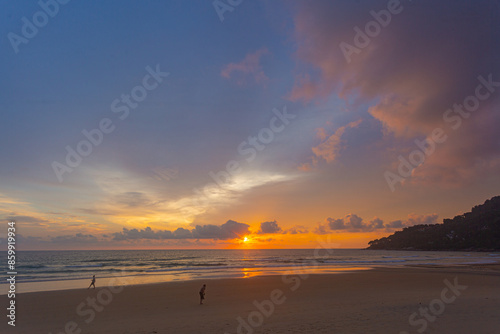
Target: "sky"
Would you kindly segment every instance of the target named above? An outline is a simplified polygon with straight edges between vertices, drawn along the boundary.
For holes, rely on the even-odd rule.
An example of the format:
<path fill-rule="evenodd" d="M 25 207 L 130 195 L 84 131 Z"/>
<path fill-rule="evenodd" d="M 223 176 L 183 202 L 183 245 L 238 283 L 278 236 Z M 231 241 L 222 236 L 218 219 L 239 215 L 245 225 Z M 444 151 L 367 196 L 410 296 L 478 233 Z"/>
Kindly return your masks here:
<path fill-rule="evenodd" d="M 315 248 L 324 237 L 340 248 L 365 248 L 369 242 L 411 225 L 441 223 L 500 193 L 500 2 L 491 0 L 288 1 L 210 0 L 176 1 L 108 1 L 26 0 L 0 3 L 0 134 L 0 241 L 4 246 L 9 221 L 15 221 L 18 249 L 33 250 L 95 249 Z"/>

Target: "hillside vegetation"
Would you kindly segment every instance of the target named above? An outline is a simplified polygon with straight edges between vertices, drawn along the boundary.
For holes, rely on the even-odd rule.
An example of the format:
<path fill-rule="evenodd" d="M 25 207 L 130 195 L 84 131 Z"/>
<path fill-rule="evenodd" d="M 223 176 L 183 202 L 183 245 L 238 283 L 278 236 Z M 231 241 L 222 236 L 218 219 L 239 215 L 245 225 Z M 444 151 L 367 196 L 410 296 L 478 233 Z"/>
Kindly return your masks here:
<path fill-rule="evenodd" d="M 496 196 L 486 201 L 484 204 L 473 207 L 471 211 L 461 215 L 457 216 L 452 219 L 444 219 L 442 224 L 422 225 L 417 225 L 405 228 L 387 237 L 371 241 L 370 240 L 368 249 L 399 250 L 453 250 L 476 251 L 500 251 L 500 196 Z"/>

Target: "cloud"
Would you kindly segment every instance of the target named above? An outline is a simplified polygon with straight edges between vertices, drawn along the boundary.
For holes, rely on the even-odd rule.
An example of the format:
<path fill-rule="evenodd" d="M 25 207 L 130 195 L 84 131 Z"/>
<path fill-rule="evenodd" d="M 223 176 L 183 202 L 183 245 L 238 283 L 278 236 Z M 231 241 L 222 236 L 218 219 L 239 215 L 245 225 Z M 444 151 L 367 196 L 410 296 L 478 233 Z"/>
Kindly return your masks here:
<path fill-rule="evenodd" d="M 260 229 L 255 233 L 260 234 L 302 234 L 309 233 L 309 230 L 305 227 L 300 225 L 296 225 L 290 228 L 286 229 L 281 228 L 277 222 L 275 221 L 269 221 L 267 222 L 262 222 L 260 225 Z"/>
<path fill-rule="evenodd" d="M 436 224 L 437 222 L 438 215 L 436 214 L 423 215 L 409 214 L 407 219 L 403 221 L 399 220 L 392 221 L 384 225 L 388 229 L 400 229 L 406 227 L 417 225 L 429 225 Z"/>
<path fill-rule="evenodd" d="M 404 225 L 403 221 L 399 220 L 395 220 L 395 221 L 390 222 L 384 226 L 387 228 L 390 229 L 400 229 L 404 227 Z"/>
<path fill-rule="evenodd" d="M 215 207 L 219 206 L 223 206 L 234 203 L 244 194 L 256 188 L 293 180 L 299 177 L 297 174 L 284 174 L 272 173 L 260 170 L 256 171 L 242 172 L 234 176 L 228 181 L 220 185 L 213 182 L 210 182 L 196 189 L 189 195 L 167 203 L 167 209 L 177 212 L 182 212 L 186 217 L 190 219 L 195 216 L 202 214 Z"/>
<path fill-rule="evenodd" d="M 268 79 L 264 72 L 262 67 L 260 63 L 260 58 L 264 55 L 269 54 L 267 48 L 261 48 L 255 52 L 247 55 L 241 62 L 237 63 L 231 63 L 225 66 L 221 72 L 221 76 L 227 79 L 236 79 L 237 83 L 241 85 L 245 83 L 248 77 L 252 77 L 256 83 L 265 83 Z"/>
<path fill-rule="evenodd" d="M 24 206 L 29 203 L 12 197 L 5 195 L 2 193 L 0 193 L 0 207 L 2 207 L 5 205 L 10 207 L 15 206 Z"/>
<path fill-rule="evenodd" d="M 131 232 L 128 239 L 114 240 L 112 235 L 106 234 L 95 235 L 84 233 L 69 234 L 50 237 L 41 237 L 25 236 L 21 234 L 15 235 L 19 250 L 44 250 L 67 249 L 74 249 L 103 248 L 123 247 L 121 241 L 125 240 L 132 241 L 137 241 L 135 246 L 153 248 L 161 248 L 165 246 L 165 238 L 154 237 L 148 238 L 148 232 L 141 229 L 141 233 L 134 236 L 134 232 Z M 216 246 L 216 241 L 212 239 L 183 239 L 182 234 L 186 232 L 190 233 L 190 230 L 179 229 L 175 236 L 178 239 L 169 239 L 168 245 L 174 247 L 190 248 L 203 247 L 211 247 Z M 0 234 L 0 245 L 7 241 L 4 235 Z M 149 227 L 145 230 L 151 230 Z M 130 247 L 129 243 L 126 247 Z"/>
<path fill-rule="evenodd" d="M 279 227 L 277 222 L 275 221 L 271 221 L 267 222 L 262 222 L 260 225 L 260 230 L 257 232 L 260 234 L 268 234 L 279 233 L 283 233 L 283 231 L 281 227 Z"/>
<path fill-rule="evenodd" d="M 300 225 L 296 225 L 296 226 L 290 228 L 286 230 L 286 233 L 293 234 L 302 234 L 309 233 L 309 230 L 305 227 Z"/>
<path fill-rule="evenodd" d="M 73 235 L 63 235 L 52 237 L 45 237 L 25 236 L 22 234 L 16 234 L 16 240 L 19 250 L 40 249 L 58 249 L 63 246 L 63 249 L 68 249 L 68 247 L 77 248 L 82 245 L 97 245 L 103 241 L 103 236 L 96 236 L 89 234 L 77 233 Z M 6 239 L 0 238 L 0 244 L 6 242 Z"/>
<path fill-rule="evenodd" d="M 329 229 L 334 231 L 339 230 L 343 230 L 347 228 L 344 223 L 344 220 L 342 219 L 337 219 L 327 218 L 327 222 L 328 222 L 327 226 Z"/>
<path fill-rule="evenodd" d="M 314 233 L 316 234 L 323 235 L 331 233 L 331 230 L 329 229 L 329 225 L 324 223 L 319 223 L 317 227 L 315 228 Z"/>
<path fill-rule="evenodd" d="M 340 219 L 337 219 L 327 218 L 328 225 L 329 229 L 334 231 L 339 230 L 357 230 L 362 229 L 366 226 L 363 223 L 363 219 L 358 216 L 355 214 L 350 214 L 345 217 Z"/>
<path fill-rule="evenodd" d="M 371 232 L 379 230 L 393 231 L 393 230 L 416 225 L 425 224 L 436 224 L 438 216 L 437 214 L 420 215 L 412 214 L 408 215 L 407 220 L 397 220 L 385 223 L 380 218 L 376 217 L 368 222 L 364 222 L 362 218 L 355 214 L 349 214 L 344 217 L 338 219 L 332 218 L 328 218 L 322 223 L 318 224 L 314 232 L 317 234 L 326 234 L 334 232 L 349 232 L 353 233 L 360 232 Z"/>
<path fill-rule="evenodd" d="M 380 229 L 384 228 L 384 224 L 383 220 L 380 219 L 376 217 L 371 221 L 370 220 L 369 226 L 370 228 L 375 229 Z"/>
<path fill-rule="evenodd" d="M 19 215 L 15 215 L 17 216 L 12 216 L 6 217 L 6 220 L 10 221 L 14 221 L 17 223 L 46 223 L 49 221 L 48 220 L 31 216 Z M 43 224 L 44 226 L 47 224 Z"/>
<path fill-rule="evenodd" d="M 438 216 L 437 214 L 423 215 L 410 214 L 405 222 L 405 226 L 410 226 L 424 224 L 436 224 L 437 222 Z"/>
<path fill-rule="evenodd" d="M 158 167 L 156 167 L 152 169 L 152 178 L 157 181 L 169 181 L 178 178 L 179 170 L 176 168 Z"/>
<path fill-rule="evenodd" d="M 117 241 L 145 239 L 156 239 L 160 240 L 167 239 L 206 239 L 223 240 L 239 238 L 246 234 L 249 234 L 249 225 L 229 220 L 227 222 L 219 226 L 215 225 L 196 225 L 194 229 L 177 228 L 175 231 L 165 230 L 153 230 L 149 227 L 140 230 L 123 228 L 122 232 L 113 233 L 113 240 Z"/>
<path fill-rule="evenodd" d="M 29 236 L 25 236 L 22 234 L 16 234 L 16 244 L 22 249 L 23 249 L 25 244 L 30 246 L 43 244 L 48 242 L 43 239 L 43 238 L 39 237 Z M 0 237 L 0 244 L 5 243 L 7 242 L 7 238 L 3 239 L 3 241 Z M 15 247 L 18 248 L 19 250 L 19 247 Z"/>
<path fill-rule="evenodd" d="M 24 243 L 39 242 L 43 242 L 43 238 L 39 237 L 29 236 L 25 236 L 22 234 L 16 234 L 16 242 Z"/>
<path fill-rule="evenodd" d="M 466 97 L 474 95 L 479 75 L 487 79 L 490 74 L 495 82 L 500 81 L 500 67 L 496 66 L 500 47 L 500 12 L 495 1 L 474 2 L 461 0 L 402 2 L 403 12 L 392 16 L 391 22 L 356 53 L 352 54 L 348 63 L 340 47 L 342 42 L 355 46 L 355 26 L 363 30 L 366 24 L 373 19 L 370 11 L 379 11 L 387 8 L 387 0 L 363 1 L 321 1 L 299 2 L 296 8 L 295 23 L 295 37 L 298 46 L 297 55 L 304 65 L 296 76 L 295 85 L 290 94 L 291 99 L 307 101 L 326 99 L 336 93 L 345 99 L 371 103 L 369 113 L 384 126 L 387 143 L 380 149 L 396 148 L 394 161 L 401 152 L 407 152 L 417 148 L 412 140 L 427 138 L 435 128 L 444 128 L 448 137 L 447 141 L 415 171 L 412 179 L 418 183 L 432 184 L 441 183 L 448 184 L 461 183 L 489 173 L 494 176 L 500 169 L 499 131 L 500 123 L 500 87 L 468 117 L 463 119 L 459 129 L 454 130 L 443 119 L 443 114 L 455 104 L 463 104 Z M 339 136 L 334 136 L 322 147 L 316 148 L 316 153 L 327 161 L 333 161 L 338 151 Z"/>
<path fill-rule="evenodd" d="M 146 194 L 139 192 L 134 192 L 127 192 L 121 193 L 115 196 L 115 199 L 118 204 L 129 208 L 142 207 L 154 205 L 154 203 L 150 200 Z"/>
<path fill-rule="evenodd" d="M 74 235 L 67 235 L 52 237 L 50 241 L 51 243 L 64 244 L 72 244 L 93 243 L 97 243 L 99 240 L 96 236 L 88 234 L 78 233 Z"/>
<path fill-rule="evenodd" d="M 101 209 L 89 208 L 79 208 L 77 210 L 85 214 L 95 215 L 100 216 L 104 216 L 108 215 L 112 216 L 117 214 L 119 212 L 116 210 Z"/>
<path fill-rule="evenodd" d="M 192 232 L 194 238 L 198 239 L 222 239 L 220 240 L 228 239 L 239 238 L 244 235 L 249 233 L 249 225 L 230 220 L 219 227 L 214 225 L 202 225 L 204 226 L 197 225 L 195 229 Z"/>
<path fill-rule="evenodd" d="M 332 135 L 328 136 L 325 134 L 326 130 L 322 128 L 318 131 L 321 137 L 326 138 L 317 146 L 312 148 L 312 150 L 317 157 L 323 159 L 327 162 L 330 163 L 334 161 L 343 147 L 342 137 L 346 131 L 346 130 L 358 127 L 362 120 L 351 122 L 344 126 L 339 127 Z"/>

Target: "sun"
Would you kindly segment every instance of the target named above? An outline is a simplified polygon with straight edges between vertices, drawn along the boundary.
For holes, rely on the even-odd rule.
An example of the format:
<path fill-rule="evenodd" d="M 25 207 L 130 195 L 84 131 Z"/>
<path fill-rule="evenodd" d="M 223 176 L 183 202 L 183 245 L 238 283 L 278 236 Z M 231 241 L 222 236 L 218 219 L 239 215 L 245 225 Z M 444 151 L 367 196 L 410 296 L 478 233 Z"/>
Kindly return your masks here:
<path fill-rule="evenodd" d="M 250 236 L 242 236 L 236 241 L 243 247 L 250 247 L 254 242 L 253 238 Z"/>

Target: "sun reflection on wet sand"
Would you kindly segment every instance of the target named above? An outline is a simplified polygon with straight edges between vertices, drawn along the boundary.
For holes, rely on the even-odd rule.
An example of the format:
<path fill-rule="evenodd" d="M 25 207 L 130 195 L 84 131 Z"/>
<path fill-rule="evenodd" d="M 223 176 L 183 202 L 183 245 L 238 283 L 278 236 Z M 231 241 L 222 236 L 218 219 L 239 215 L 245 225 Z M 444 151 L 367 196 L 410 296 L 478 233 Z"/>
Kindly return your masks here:
<path fill-rule="evenodd" d="M 331 267 L 323 268 L 325 267 L 318 268 L 312 267 L 297 266 L 293 267 L 286 267 L 276 268 L 272 270 L 259 268 L 241 268 L 242 278 L 249 278 L 259 276 L 286 275 L 311 274 L 328 274 L 343 273 L 374 269 L 371 267 Z"/>

